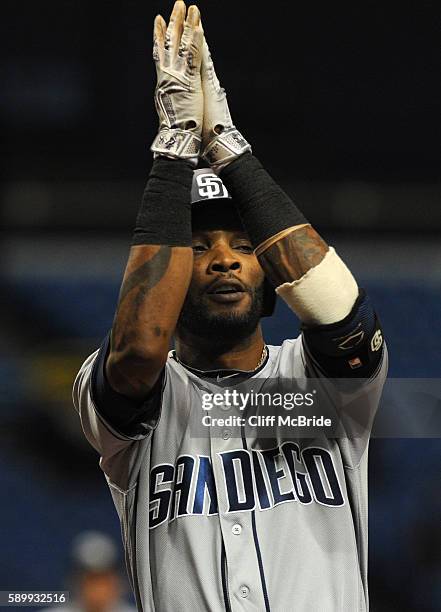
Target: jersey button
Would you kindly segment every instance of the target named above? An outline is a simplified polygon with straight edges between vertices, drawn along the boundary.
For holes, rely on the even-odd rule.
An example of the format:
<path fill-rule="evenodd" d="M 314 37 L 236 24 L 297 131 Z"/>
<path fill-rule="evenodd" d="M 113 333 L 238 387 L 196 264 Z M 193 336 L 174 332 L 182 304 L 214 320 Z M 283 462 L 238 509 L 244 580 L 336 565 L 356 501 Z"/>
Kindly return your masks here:
<path fill-rule="evenodd" d="M 240 535 L 242 531 L 242 528 L 240 524 L 235 524 L 232 528 L 232 533 L 235 535 Z"/>
<path fill-rule="evenodd" d="M 231 431 L 226 429 L 222 433 L 222 437 L 224 440 L 228 440 L 231 436 Z"/>
<path fill-rule="evenodd" d="M 247 598 L 249 594 L 250 591 L 248 587 L 244 585 L 243 584 L 240 588 L 240 596 L 243 598 Z"/>

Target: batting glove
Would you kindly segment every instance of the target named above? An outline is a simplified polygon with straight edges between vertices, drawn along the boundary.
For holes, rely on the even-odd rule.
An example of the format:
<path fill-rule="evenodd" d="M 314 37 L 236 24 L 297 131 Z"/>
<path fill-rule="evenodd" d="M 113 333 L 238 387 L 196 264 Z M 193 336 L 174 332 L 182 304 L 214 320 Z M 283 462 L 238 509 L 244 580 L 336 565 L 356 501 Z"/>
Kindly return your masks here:
<path fill-rule="evenodd" d="M 159 131 L 151 147 L 155 157 L 160 156 L 193 160 L 196 165 L 200 150 L 203 115 L 203 95 L 200 76 L 203 35 L 199 11 L 196 6 L 190 6 L 185 20 L 186 8 L 184 1 L 177 0 L 174 5 L 168 27 L 160 14 L 156 18 L 154 24 L 154 34 L 153 57 L 156 65 L 157 77 L 157 84 L 155 92 L 155 104 L 159 119 Z"/>
<path fill-rule="evenodd" d="M 250 145 L 233 124 L 228 105 L 225 91 L 221 86 L 216 74 L 210 52 L 207 43 L 204 37 L 202 53 L 202 64 L 201 68 L 202 86 L 204 97 L 204 116 L 202 133 L 203 141 L 203 148 L 202 157 L 212 168 L 217 174 L 229 163 L 247 151 L 251 151 Z"/>

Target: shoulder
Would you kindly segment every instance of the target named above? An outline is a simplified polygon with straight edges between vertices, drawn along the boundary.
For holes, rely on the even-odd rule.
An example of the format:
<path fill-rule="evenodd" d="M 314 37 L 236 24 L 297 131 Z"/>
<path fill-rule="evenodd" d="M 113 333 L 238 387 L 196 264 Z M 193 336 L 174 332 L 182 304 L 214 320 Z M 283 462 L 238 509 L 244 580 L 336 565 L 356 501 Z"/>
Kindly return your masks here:
<path fill-rule="evenodd" d="M 293 339 L 286 339 L 280 346 L 268 345 L 269 353 L 269 357 L 268 362 L 258 375 L 264 377 L 272 377 L 285 378 L 300 377 L 304 376 L 304 361 L 301 336 Z"/>

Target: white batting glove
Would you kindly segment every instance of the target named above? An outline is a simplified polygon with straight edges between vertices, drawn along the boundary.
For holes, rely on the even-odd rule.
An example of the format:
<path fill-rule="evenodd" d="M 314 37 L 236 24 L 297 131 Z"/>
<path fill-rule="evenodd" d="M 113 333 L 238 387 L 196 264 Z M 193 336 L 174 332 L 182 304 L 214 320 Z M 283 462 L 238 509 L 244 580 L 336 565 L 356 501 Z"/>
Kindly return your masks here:
<path fill-rule="evenodd" d="M 174 5 L 168 27 L 160 14 L 155 18 L 153 54 L 157 73 L 157 84 L 155 92 L 155 104 L 159 117 L 159 131 L 151 147 L 155 157 L 159 155 L 168 157 L 193 160 L 196 165 L 200 150 L 203 115 L 203 95 L 200 75 L 203 34 L 198 7 L 193 5 L 189 7 L 186 20 L 186 4 L 179 0 Z"/>
<path fill-rule="evenodd" d="M 204 117 L 202 134 L 203 142 L 202 158 L 211 166 L 214 172 L 218 173 L 229 163 L 247 151 L 251 151 L 251 146 L 234 126 L 230 114 L 225 91 L 221 86 L 216 74 L 210 52 L 207 43 L 204 37 L 202 56 L 202 64 L 201 68 L 202 86 L 204 97 Z"/>

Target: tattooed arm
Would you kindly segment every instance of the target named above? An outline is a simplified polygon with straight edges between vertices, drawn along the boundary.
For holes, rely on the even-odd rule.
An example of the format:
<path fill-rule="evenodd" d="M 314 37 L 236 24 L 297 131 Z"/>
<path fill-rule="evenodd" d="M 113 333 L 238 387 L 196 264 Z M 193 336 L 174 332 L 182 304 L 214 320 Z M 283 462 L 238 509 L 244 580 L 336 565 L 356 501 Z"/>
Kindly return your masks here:
<path fill-rule="evenodd" d="M 156 245 L 132 246 L 121 289 L 118 306 L 112 329 L 110 354 L 107 361 L 106 372 L 109 382 L 114 390 L 129 397 L 136 398 L 144 398 L 157 380 L 166 361 L 170 342 L 190 281 L 193 263 L 193 255 L 191 247 L 175 247 Z"/>
<path fill-rule="evenodd" d="M 261 265 L 277 292 L 305 325 L 320 325 L 336 322 L 343 319 L 350 311 L 358 296 L 358 287 L 352 275 L 333 248 L 329 247 L 310 224 L 288 195 L 281 189 L 252 154 L 245 153 L 222 170 L 221 175 L 238 208 Z"/>
<path fill-rule="evenodd" d="M 310 225 L 304 224 L 278 239 L 258 256 L 259 261 L 266 274 L 274 286 L 300 279 L 307 271 L 321 262 L 329 249 L 328 245 Z"/>
<path fill-rule="evenodd" d="M 197 158 L 201 140 L 203 104 L 200 70 L 203 35 L 199 11 L 196 6 L 190 6 L 187 13 L 184 2 L 176 2 L 168 24 L 158 14 L 154 23 L 154 42 L 153 57 L 156 66 L 157 84 L 155 91 L 155 104 L 159 117 L 159 131 L 151 148 L 155 153 L 155 159 L 137 220 L 133 243 L 120 294 L 119 302 L 112 329 L 110 353 L 106 365 L 107 378 L 114 390 L 132 398 L 144 398 L 157 381 L 166 362 L 169 345 L 191 278 L 193 259 L 191 244 L 191 188 L 194 158 Z"/>

